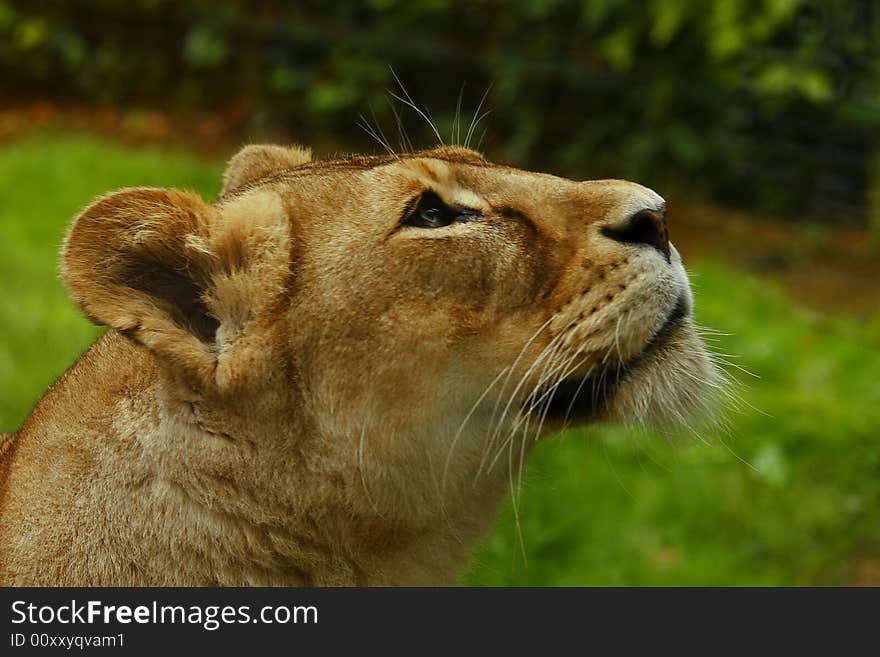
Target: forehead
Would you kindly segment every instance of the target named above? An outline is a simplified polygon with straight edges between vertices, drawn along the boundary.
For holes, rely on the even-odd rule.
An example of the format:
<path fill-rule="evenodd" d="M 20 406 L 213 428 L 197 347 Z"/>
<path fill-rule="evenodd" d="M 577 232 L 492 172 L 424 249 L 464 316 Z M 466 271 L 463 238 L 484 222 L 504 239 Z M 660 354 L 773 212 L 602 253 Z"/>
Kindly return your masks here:
<path fill-rule="evenodd" d="M 532 172 L 488 161 L 475 151 L 455 146 L 442 146 L 434 149 L 396 155 L 361 155 L 312 161 L 293 167 L 282 169 L 234 190 L 220 199 L 222 203 L 244 193 L 269 186 L 286 188 L 288 193 L 295 190 L 304 195 L 315 194 L 317 198 L 330 194 L 338 199 L 339 194 L 356 193 L 360 198 L 396 202 L 430 187 L 446 199 L 481 209 L 482 203 L 508 202 L 512 199 L 522 206 L 579 205 L 586 201 L 606 207 L 625 205 L 636 208 L 660 205 L 664 200 L 654 192 L 635 183 L 617 180 L 603 180 L 579 182 L 545 173 Z"/>
<path fill-rule="evenodd" d="M 517 169 L 487 161 L 480 154 L 465 148 L 450 146 L 444 146 L 433 149 L 396 155 L 358 155 L 320 160 L 315 160 L 293 167 L 280 169 L 229 191 L 221 200 L 237 196 L 260 187 L 303 178 L 325 178 L 338 180 L 359 173 L 375 172 L 374 180 L 386 174 L 392 175 L 396 172 L 416 172 L 441 177 L 444 172 L 465 168 L 526 173 Z"/>

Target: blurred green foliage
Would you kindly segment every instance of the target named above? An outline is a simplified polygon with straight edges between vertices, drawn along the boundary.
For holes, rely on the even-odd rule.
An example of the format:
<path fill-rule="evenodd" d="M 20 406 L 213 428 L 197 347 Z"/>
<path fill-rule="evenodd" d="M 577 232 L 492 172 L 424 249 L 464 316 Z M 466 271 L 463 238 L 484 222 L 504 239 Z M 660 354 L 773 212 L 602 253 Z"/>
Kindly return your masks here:
<path fill-rule="evenodd" d="M 478 551 L 475 567 L 465 581 L 480 585 L 670 584 L 715 585 L 837 584 L 851 582 L 859 558 L 876 558 L 880 544 L 880 444 L 877 434 L 880 419 L 880 314 L 858 321 L 843 317 L 821 317 L 793 306 L 779 291 L 740 272 L 706 263 L 691 263 L 698 321 L 723 332 L 710 343 L 717 352 L 738 355 L 732 360 L 756 374 L 755 378 L 734 370 L 743 404 L 729 408 L 727 430 L 669 437 L 606 426 L 566 432 L 541 443 L 531 458 L 519 506 L 523 555 L 510 503 L 493 532 Z M 48 386 L 100 333 L 73 307 L 56 275 L 57 251 L 68 220 L 98 194 L 123 185 L 152 185 L 191 188 L 212 199 L 218 193 L 222 165 L 152 148 L 131 149 L 87 137 L 62 133 L 38 135 L 0 147 L 0 231 L 4 236 L 4 256 L 0 262 L 0 432 L 14 430 Z"/>
<path fill-rule="evenodd" d="M 574 177 L 628 177 L 659 187 L 686 184 L 727 202 L 795 217 L 809 215 L 828 220 L 869 216 L 873 156 L 880 128 L 880 7 L 872 0 L 529 0 L 374 0 L 330 3 L 314 0 L 296 2 L 179 0 L 0 0 L 0 91 L 8 97 L 44 96 L 121 104 L 137 103 L 216 110 L 233 107 L 248 114 L 253 132 L 274 131 L 308 142 L 330 133 L 342 144 L 357 139 L 357 115 L 374 115 L 390 137 L 395 121 L 385 91 L 396 87 L 391 65 L 419 105 L 429 107 L 444 137 L 451 132 L 460 92 L 469 122 L 484 90 L 492 84 L 485 106 L 494 111 L 476 131 L 475 143 L 489 125 L 484 145 L 496 157 Z M 403 118 L 417 145 L 433 143 L 431 132 L 410 112 Z"/>

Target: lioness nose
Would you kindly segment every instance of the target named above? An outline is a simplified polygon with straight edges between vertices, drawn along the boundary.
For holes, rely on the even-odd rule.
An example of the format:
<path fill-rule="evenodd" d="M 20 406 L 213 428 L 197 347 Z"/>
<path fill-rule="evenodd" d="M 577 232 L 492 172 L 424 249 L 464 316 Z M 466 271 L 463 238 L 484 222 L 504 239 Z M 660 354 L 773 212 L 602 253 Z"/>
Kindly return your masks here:
<path fill-rule="evenodd" d="M 667 225 L 664 206 L 658 209 L 642 209 L 632 215 L 618 226 L 606 226 L 601 230 L 604 235 L 619 242 L 626 243 L 646 244 L 655 248 L 663 254 L 667 261 L 671 260 Z"/>

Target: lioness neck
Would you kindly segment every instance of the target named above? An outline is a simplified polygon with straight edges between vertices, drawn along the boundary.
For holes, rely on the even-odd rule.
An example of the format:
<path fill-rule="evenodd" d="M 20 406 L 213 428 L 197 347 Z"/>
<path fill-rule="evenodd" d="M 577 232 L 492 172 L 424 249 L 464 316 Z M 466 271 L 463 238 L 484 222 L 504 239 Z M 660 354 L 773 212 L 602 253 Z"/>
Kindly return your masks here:
<path fill-rule="evenodd" d="M 224 408 L 168 378 L 149 351 L 110 330 L 52 388 L 18 432 L 4 456 L 5 481 L 0 481 L 0 583 L 7 585 L 343 585 L 452 583 L 467 557 L 467 547 L 490 522 L 495 504 L 465 519 L 427 524 L 387 518 L 365 506 L 361 478 L 335 469 L 325 455 L 311 456 L 314 444 L 331 438 L 314 435 L 306 420 L 281 407 L 282 400 L 263 400 L 269 421 L 285 420 L 274 425 L 229 416 Z M 39 493 L 48 487 L 56 492 L 49 498 Z"/>

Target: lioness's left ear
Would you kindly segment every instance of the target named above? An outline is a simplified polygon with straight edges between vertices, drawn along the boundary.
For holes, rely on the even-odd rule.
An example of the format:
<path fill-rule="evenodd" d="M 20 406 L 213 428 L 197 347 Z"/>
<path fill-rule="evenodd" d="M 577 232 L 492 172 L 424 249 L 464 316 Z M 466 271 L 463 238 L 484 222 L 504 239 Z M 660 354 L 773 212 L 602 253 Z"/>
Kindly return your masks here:
<path fill-rule="evenodd" d="M 287 147 L 275 145 L 261 144 L 253 144 L 244 147 L 231 159 L 223 176 L 223 188 L 220 195 L 224 195 L 258 179 L 268 176 L 283 170 L 297 167 L 307 163 L 311 160 L 311 150 L 297 145 Z"/>
<path fill-rule="evenodd" d="M 83 211 L 69 230 L 63 250 L 62 274 L 73 297 L 92 320 L 123 332 L 153 350 L 164 363 L 199 386 L 214 383 L 225 374 L 222 358 L 239 338 L 250 320 L 276 301 L 286 287 L 289 269 L 289 229 L 278 199 L 268 192 L 258 192 L 220 206 L 208 205 L 195 194 L 170 189 L 138 188 L 121 190 L 101 198 Z"/>

